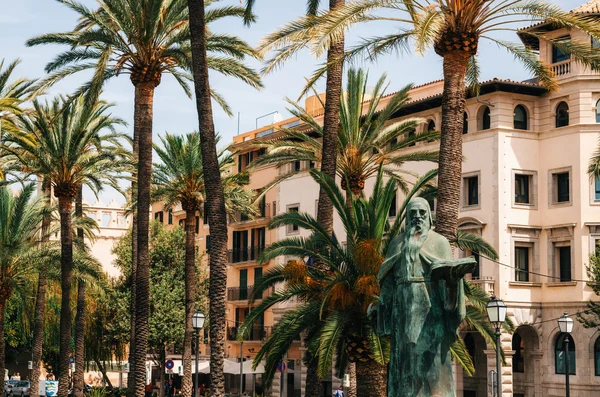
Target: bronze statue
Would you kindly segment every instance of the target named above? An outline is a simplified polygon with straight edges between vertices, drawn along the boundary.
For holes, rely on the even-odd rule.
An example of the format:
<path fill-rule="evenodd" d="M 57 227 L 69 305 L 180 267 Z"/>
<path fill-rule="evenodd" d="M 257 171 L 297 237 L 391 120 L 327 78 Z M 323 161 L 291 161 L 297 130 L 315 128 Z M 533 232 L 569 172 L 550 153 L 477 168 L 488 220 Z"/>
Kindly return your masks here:
<path fill-rule="evenodd" d="M 374 309 L 377 331 L 381 335 L 391 335 L 391 346 L 387 396 L 392 397 L 455 397 L 450 348 L 457 337 L 457 328 L 465 316 L 465 301 L 462 277 L 475 269 L 476 261 L 471 257 L 454 261 L 451 247 L 447 239 L 432 230 L 432 219 L 428 202 L 421 198 L 414 198 L 407 206 L 406 231 L 393 239 L 378 275 L 378 280 L 381 288 L 380 297 Z"/>

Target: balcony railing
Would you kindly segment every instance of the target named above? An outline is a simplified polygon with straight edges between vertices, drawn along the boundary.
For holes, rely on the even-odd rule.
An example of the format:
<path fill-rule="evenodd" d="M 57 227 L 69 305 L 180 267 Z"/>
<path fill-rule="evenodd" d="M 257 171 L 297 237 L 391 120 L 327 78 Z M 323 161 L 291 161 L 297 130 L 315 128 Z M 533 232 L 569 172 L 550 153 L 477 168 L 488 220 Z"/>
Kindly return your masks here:
<path fill-rule="evenodd" d="M 495 280 L 491 278 L 480 278 L 482 279 L 472 280 L 468 280 L 473 284 L 474 284 L 480 288 L 482 290 L 487 293 L 491 295 L 494 293 Z"/>
<path fill-rule="evenodd" d="M 228 264 L 237 263 L 251 261 L 256 261 L 265 248 L 264 246 L 257 246 L 253 247 L 247 247 L 232 249 L 228 250 Z"/>
<path fill-rule="evenodd" d="M 270 337 L 272 332 L 272 327 L 268 326 L 253 326 L 250 331 L 250 335 L 243 340 L 248 341 L 263 341 Z M 238 331 L 238 327 L 227 327 L 227 339 L 231 341 L 237 339 Z"/>
<path fill-rule="evenodd" d="M 268 221 L 270 218 L 270 203 L 264 203 L 264 202 L 257 206 L 257 212 L 252 218 L 249 216 L 242 213 L 238 211 L 233 214 L 230 218 L 230 224 L 234 224 L 251 221 L 259 222 L 262 221 Z"/>
<path fill-rule="evenodd" d="M 253 286 L 249 286 L 245 287 L 232 287 L 228 288 L 227 297 L 228 301 L 245 301 L 251 299 L 257 300 L 262 299 L 270 295 L 274 292 L 274 288 L 270 288 L 264 291 L 261 297 L 253 296 L 254 292 Z"/>
<path fill-rule="evenodd" d="M 561 76 L 570 74 L 571 68 L 571 60 L 566 60 L 564 61 L 552 64 L 551 66 L 553 73 L 557 76 Z"/>

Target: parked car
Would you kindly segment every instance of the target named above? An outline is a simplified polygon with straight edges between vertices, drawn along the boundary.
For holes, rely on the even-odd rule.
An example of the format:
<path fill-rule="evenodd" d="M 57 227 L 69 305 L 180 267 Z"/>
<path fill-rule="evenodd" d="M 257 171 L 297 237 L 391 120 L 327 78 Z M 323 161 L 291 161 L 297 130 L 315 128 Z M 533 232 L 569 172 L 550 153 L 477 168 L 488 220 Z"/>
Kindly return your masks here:
<path fill-rule="evenodd" d="M 8 396 L 12 394 L 12 391 L 13 387 L 20 381 L 12 380 L 5 380 L 4 391 L 5 396 Z"/>
<path fill-rule="evenodd" d="M 15 385 L 13 385 L 12 389 L 9 395 L 13 396 L 14 397 L 21 397 L 30 396 L 30 382 L 28 381 L 17 381 Z"/>

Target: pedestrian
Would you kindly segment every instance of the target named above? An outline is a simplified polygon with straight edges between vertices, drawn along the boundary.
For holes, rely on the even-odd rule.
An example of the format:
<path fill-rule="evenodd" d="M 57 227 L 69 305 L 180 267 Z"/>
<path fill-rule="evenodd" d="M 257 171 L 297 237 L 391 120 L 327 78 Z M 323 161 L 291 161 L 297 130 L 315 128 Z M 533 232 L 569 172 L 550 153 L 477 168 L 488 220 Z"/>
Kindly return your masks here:
<path fill-rule="evenodd" d="M 151 379 L 150 382 L 146 385 L 145 390 L 145 397 L 152 397 L 153 389 L 153 385 Z"/>
<path fill-rule="evenodd" d="M 201 384 L 198 391 L 198 395 L 200 396 L 204 396 L 205 390 L 206 390 L 206 386 L 203 382 L 203 384 Z"/>
<path fill-rule="evenodd" d="M 174 397 L 176 393 L 176 390 L 173 382 L 173 378 L 170 378 L 168 382 L 165 386 L 165 394 L 169 397 Z"/>
<path fill-rule="evenodd" d="M 334 392 L 334 397 L 344 397 L 343 387 L 341 386 L 339 386 L 338 390 L 336 390 L 335 394 Z"/>

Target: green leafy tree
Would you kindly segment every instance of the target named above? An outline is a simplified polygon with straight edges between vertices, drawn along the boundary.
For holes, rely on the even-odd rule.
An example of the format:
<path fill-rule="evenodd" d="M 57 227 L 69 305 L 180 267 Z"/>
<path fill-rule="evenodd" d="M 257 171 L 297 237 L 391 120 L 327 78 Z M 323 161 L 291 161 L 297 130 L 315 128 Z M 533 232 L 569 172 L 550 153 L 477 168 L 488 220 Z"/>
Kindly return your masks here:
<path fill-rule="evenodd" d="M 179 203 L 186 213 L 185 224 L 186 241 L 185 248 L 185 333 L 183 344 L 183 369 L 182 396 L 192 396 L 192 338 L 193 334 L 192 317 L 195 311 L 196 287 L 197 279 L 195 271 L 196 267 L 196 224 L 197 214 L 203 214 L 206 193 L 205 188 L 205 178 L 202 166 L 202 153 L 200 147 L 200 136 L 197 132 L 182 136 L 167 134 L 160 138 L 161 145 L 155 144 L 154 149 L 162 163 L 154 164 L 153 189 L 152 194 L 154 200 L 160 200 L 164 201 L 166 209 L 170 209 Z M 247 173 L 240 173 L 234 174 L 230 172 L 235 163 L 232 155 L 227 153 L 223 150 L 219 154 L 220 164 L 227 212 L 232 215 L 237 211 L 253 214 L 254 210 L 251 205 L 254 195 L 243 187 L 249 183 L 249 177 Z"/>
<path fill-rule="evenodd" d="M 587 268 L 587 273 L 589 280 L 587 284 L 594 292 L 598 296 L 600 296 L 600 249 L 596 246 L 596 251 L 592 254 L 590 254 L 589 260 L 589 264 Z M 593 328 L 600 328 L 600 303 L 590 299 L 587 303 L 587 310 L 583 313 L 578 314 L 577 318 L 585 328 L 595 329 Z"/>
<path fill-rule="evenodd" d="M 316 18 L 302 18 L 289 24 L 265 39 L 263 49 L 278 49 L 278 56 L 271 62 L 275 65 L 308 45 L 316 55 L 323 53 L 328 45 L 358 23 L 381 21 L 395 24 L 390 32 L 367 38 L 348 50 L 338 61 L 348 61 L 362 56 L 372 61 L 385 54 L 407 52 L 412 42 L 416 53 L 423 53 L 432 48 L 443 60 L 444 86 L 442 96 L 442 116 L 439 173 L 439 195 L 437 211 L 437 231 L 449 239 L 456 235 L 461 183 L 463 114 L 468 82 L 475 88 L 480 72 L 476 59 L 478 45 L 481 40 L 487 40 L 507 50 L 538 78 L 541 83 L 551 90 L 558 89 L 556 78 L 549 65 L 540 60 L 537 52 L 532 49 L 502 40 L 495 36 L 498 31 L 515 30 L 525 20 L 536 22 L 546 21 L 557 26 L 578 29 L 600 39 L 600 30 L 595 20 L 573 13 L 566 12 L 544 0 L 475 0 L 471 1 L 455 0 L 356 0 L 333 12 L 321 14 Z M 598 68 L 600 58 L 589 44 L 558 38 L 550 41 L 560 49 L 571 54 L 573 58 L 584 65 Z M 326 64 L 308 80 L 308 86 L 326 72 Z M 544 31 L 528 30 L 525 34 L 546 38 Z"/>
<path fill-rule="evenodd" d="M 43 214 L 43 204 L 38 200 L 31 200 L 35 190 L 35 184 L 27 184 L 20 193 L 15 194 L 6 186 L 0 187 L 0 374 L 4 374 L 5 364 L 5 316 L 7 303 L 14 290 L 22 286 L 33 271 L 31 260 L 31 252 L 36 246 L 39 229 Z M 0 387 L 4 390 L 4 375 L 0 381 Z"/>
<path fill-rule="evenodd" d="M 152 165 L 152 132 L 154 91 L 161 82 L 162 74 L 171 74 L 183 88 L 187 95 L 191 97 L 188 81 L 192 63 L 190 41 L 190 31 L 187 2 L 183 0 L 110 0 L 98 1 L 98 7 L 95 11 L 74 0 L 58 0 L 80 16 L 78 25 L 70 32 L 46 34 L 29 40 L 27 45 L 52 44 L 65 45 L 69 47 L 45 67 L 50 76 L 39 85 L 43 88 L 72 74 L 87 70 L 93 70 L 93 79 L 81 88 L 91 98 L 97 97 L 105 81 L 119 75 L 129 75 L 135 89 L 134 100 L 134 153 L 138 161 L 138 166 L 133 194 L 137 196 L 135 202 L 142 208 L 149 208 Z M 144 396 L 145 378 L 145 356 L 148 345 L 149 275 L 149 221 L 147 216 L 136 217 L 136 241 L 132 248 L 137 250 L 134 271 L 136 289 L 132 320 L 136 326 L 132 328 L 131 382 L 129 386 L 131 395 Z M 254 87 L 261 87 L 259 76 L 242 62 L 246 56 L 256 57 L 254 50 L 240 38 L 226 34 L 216 34 L 206 28 L 204 44 L 207 50 L 207 67 L 227 76 L 236 78 Z M 245 13 L 242 7 L 225 6 L 212 8 L 206 11 L 206 25 L 227 17 L 240 17 Z M 207 93 L 225 109 L 229 111 L 222 97 L 214 91 Z M 204 13 L 204 5 L 215 4 L 214 0 L 209 0 L 200 5 Z"/>
<path fill-rule="evenodd" d="M 414 145 L 419 142 L 425 142 L 437 139 L 440 135 L 434 131 L 427 131 L 417 134 L 416 129 L 424 120 L 414 118 L 390 123 L 390 119 L 409 101 L 408 92 L 412 86 L 407 86 L 387 99 L 386 91 L 389 85 L 386 80 L 386 75 L 381 76 L 372 89 L 368 85 L 368 73 L 361 69 L 349 69 L 347 76 L 347 86 L 344 97 L 340 104 L 340 122 L 337 135 L 337 166 L 336 175 L 341 179 L 342 187 L 346 192 L 347 203 L 353 195 L 355 199 L 363 193 L 366 180 L 377 175 L 380 164 L 384 164 L 384 173 L 395 180 L 399 188 L 406 193 L 410 188 L 401 167 L 408 162 L 419 161 L 437 162 L 439 152 L 424 150 L 400 153 L 396 152 Z M 321 162 L 324 151 L 322 140 L 323 126 L 307 111 L 300 104 L 289 101 L 293 108 L 289 111 L 304 124 L 310 127 L 310 131 L 303 132 L 288 128 L 281 128 L 282 137 L 256 142 L 257 146 L 267 148 L 269 152 L 254 161 L 253 166 L 270 165 L 285 167 L 299 161 L 316 163 Z M 291 171 L 283 173 L 268 186 L 273 186 L 299 172 L 292 166 Z"/>
<path fill-rule="evenodd" d="M 18 122 L 19 130 L 10 132 L 5 136 L 0 148 L 20 163 L 21 171 L 26 175 L 43 175 L 49 180 L 55 196 L 58 200 L 60 218 L 61 254 L 61 289 L 62 293 L 61 314 L 59 385 L 59 396 L 66 397 L 68 393 L 69 360 L 70 354 L 72 312 L 70 304 L 73 275 L 73 230 L 72 213 L 73 201 L 81 185 L 87 185 L 95 192 L 100 191 L 104 182 L 117 187 L 117 174 L 122 171 L 129 165 L 128 154 L 117 142 L 123 135 L 112 131 L 116 126 L 124 124 L 121 120 L 113 117 L 108 113 L 110 106 L 102 102 L 96 102 L 93 106 L 86 102 L 82 96 L 69 102 L 57 97 L 51 104 L 44 105 L 34 100 L 34 114 L 19 116 Z"/>

